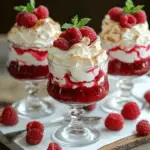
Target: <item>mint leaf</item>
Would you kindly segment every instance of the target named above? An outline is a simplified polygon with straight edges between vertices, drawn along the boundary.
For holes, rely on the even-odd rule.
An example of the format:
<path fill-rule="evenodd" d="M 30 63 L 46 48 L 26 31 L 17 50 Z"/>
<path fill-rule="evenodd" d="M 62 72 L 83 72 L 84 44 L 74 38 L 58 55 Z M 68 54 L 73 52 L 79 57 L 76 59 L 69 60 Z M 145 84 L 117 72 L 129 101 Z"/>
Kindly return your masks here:
<path fill-rule="evenodd" d="M 30 3 L 29 4 L 28 2 L 26 7 L 28 12 L 32 13 L 34 9 L 33 8 Z"/>
<path fill-rule="evenodd" d="M 77 25 L 79 20 L 78 15 L 76 15 L 72 20 L 73 25 L 77 26 L 75 25 Z"/>
<path fill-rule="evenodd" d="M 127 0 L 125 4 L 125 6 L 129 9 L 133 8 L 134 6 L 133 2 L 131 1 L 133 0 Z"/>
<path fill-rule="evenodd" d="M 132 11 L 133 14 L 136 13 L 144 8 L 144 5 L 139 5 L 135 7 L 134 7 Z"/>
<path fill-rule="evenodd" d="M 88 23 L 90 23 L 88 22 L 92 19 L 88 18 L 85 18 L 81 19 L 77 25 L 78 28 L 80 28 Z"/>
<path fill-rule="evenodd" d="M 67 23 L 66 23 L 62 25 L 62 29 L 67 29 L 75 25 Z"/>
<path fill-rule="evenodd" d="M 27 12 L 27 10 L 26 6 L 23 6 L 22 5 L 18 6 L 14 7 L 14 8 L 16 11 Z"/>
<path fill-rule="evenodd" d="M 35 0 L 30 0 L 30 4 L 33 10 L 34 8 L 35 10 Z"/>

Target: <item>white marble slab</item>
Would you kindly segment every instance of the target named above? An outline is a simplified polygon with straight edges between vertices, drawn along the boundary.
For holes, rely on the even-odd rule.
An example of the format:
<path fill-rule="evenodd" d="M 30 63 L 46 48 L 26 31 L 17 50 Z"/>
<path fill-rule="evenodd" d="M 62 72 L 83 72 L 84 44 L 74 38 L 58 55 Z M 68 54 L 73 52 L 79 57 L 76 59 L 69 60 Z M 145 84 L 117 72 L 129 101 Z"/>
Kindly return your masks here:
<path fill-rule="evenodd" d="M 91 145 L 84 147 L 73 147 L 75 148 L 67 147 L 63 147 L 62 146 L 63 150 L 96 150 L 104 146 L 122 138 L 126 137 L 135 133 L 135 127 L 137 122 L 142 119 L 148 119 L 150 122 L 150 108 L 149 110 L 148 108 L 143 110 L 140 116 L 137 120 L 133 121 L 129 121 L 125 120 L 125 124 L 124 129 L 118 132 L 115 132 L 107 130 L 104 126 L 104 120 L 101 120 L 101 121 L 98 127 L 101 132 L 101 136 L 99 141 Z M 52 142 L 51 135 L 51 134 L 57 130 L 59 126 L 55 126 L 45 129 L 44 138 L 40 144 L 35 146 L 31 146 L 27 145 L 25 141 L 25 137 L 23 137 L 15 142 L 14 144 L 7 145 L 8 146 L 13 150 L 47 150 L 47 148 L 50 142 Z M 146 76 L 143 77 L 138 79 L 134 81 L 135 83 L 134 90 L 133 88 L 133 93 L 137 95 L 138 97 L 142 98 L 144 93 L 149 89 L 150 89 L 150 77 L 144 77 Z M 9 127 L 0 126 L 1 136 L 0 140 L 4 143 L 7 144 L 6 142 L 7 142 L 4 138 L 3 134 L 19 130 L 24 129 L 29 120 L 24 120 L 20 119 L 19 123 L 17 126 L 13 127 Z M 68 109 L 68 107 L 55 101 L 51 101 L 55 104 L 56 108 L 55 114 L 46 118 L 41 119 L 40 121 L 44 123 L 55 118 L 67 113 Z M 103 119 L 108 115 L 100 110 L 100 106 L 101 102 L 99 102 L 96 109 L 91 113 L 88 114 L 91 115 L 103 116 Z M 115 80 L 111 80 L 111 89 L 115 90 Z"/>

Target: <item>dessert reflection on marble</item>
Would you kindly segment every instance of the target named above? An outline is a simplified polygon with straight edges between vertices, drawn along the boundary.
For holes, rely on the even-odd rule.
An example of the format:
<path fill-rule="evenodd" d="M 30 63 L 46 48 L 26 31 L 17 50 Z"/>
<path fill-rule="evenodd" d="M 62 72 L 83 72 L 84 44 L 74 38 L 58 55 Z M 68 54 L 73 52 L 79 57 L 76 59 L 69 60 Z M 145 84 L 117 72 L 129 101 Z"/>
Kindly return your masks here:
<path fill-rule="evenodd" d="M 124 8 L 116 7 L 110 9 L 108 13 L 105 17 L 102 23 L 102 31 L 100 35 L 102 40 L 102 47 L 106 49 L 108 54 L 110 58 L 108 66 L 108 73 L 113 76 L 119 77 L 120 81 L 118 82 L 117 87 L 120 87 L 118 91 L 106 99 L 102 106 L 103 110 L 107 112 L 116 111 L 120 111 L 125 103 L 129 101 L 136 101 L 141 109 L 143 106 L 143 102 L 137 98 L 131 93 L 133 86 L 132 80 L 136 78 L 149 72 L 150 68 L 150 33 L 148 24 L 146 14 L 144 10 L 142 10 L 144 6 L 142 5 L 135 6 L 131 0 L 127 0 Z"/>
<path fill-rule="evenodd" d="M 24 99 L 19 102 L 14 104 L 15 108 L 21 117 L 35 119 L 47 116 L 53 113 L 53 107 L 51 103 L 43 101 L 40 97 L 36 96 L 39 90 L 39 87 L 41 83 L 45 82 L 48 76 L 48 62 L 47 58 L 48 54 L 48 48 L 52 45 L 54 40 L 59 36 L 60 32 L 60 25 L 52 19 L 49 15 L 49 9 L 44 6 L 40 6 L 35 9 L 35 1 L 31 0 L 26 6 L 16 6 L 15 9 L 20 12 L 16 16 L 16 23 L 11 29 L 8 34 L 9 50 L 8 71 L 11 76 L 19 80 L 24 80 L 26 84 L 25 87 L 28 94 L 27 98 Z"/>
<path fill-rule="evenodd" d="M 107 78 L 107 69 L 108 57 L 105 50 L 101 48 L 100 43 L 100 38 L 97 36 L 95 31 L 91 28 L 85 25 L 90 19 L 86 18 L 79 20 L 78 16 L 75 16 L 72 20 L 72 24 L 69 28 L 67 24 L 65 24 L 62 26 L 65 30 L 59 37 L 59 38 L 55 40 L 53 45 L 50 49 L 48 58 L 49 64 L 49 79 L 47 87 L 47 90 L 50 96 L 51 96 L 56 100 L 71 106 L 70 117 L 71 115 L 71 120 L 69 124 L 61 127 L 52 135 L 53 140 L 63 145 L 70 146 L 84 146 L 95 142 L 99 139 L 100 135 L 99 131 L 93 127 L 90 128 L 85 126 L 82 120 L 83 110 L 83 106 L 97 102 L 103 99 L 107 95 L 109 90 L 109 86 Z"/>

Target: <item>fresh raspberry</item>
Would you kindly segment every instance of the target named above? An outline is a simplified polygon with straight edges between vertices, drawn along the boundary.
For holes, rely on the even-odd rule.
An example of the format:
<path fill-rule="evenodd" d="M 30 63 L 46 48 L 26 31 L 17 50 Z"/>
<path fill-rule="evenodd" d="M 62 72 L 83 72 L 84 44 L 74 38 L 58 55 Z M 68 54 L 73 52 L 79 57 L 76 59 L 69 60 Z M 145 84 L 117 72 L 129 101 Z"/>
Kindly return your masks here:
<path fill-rule="evenodd" d="M 38 19 L 36 16 L 36 15 L 29 13 L 25 13 L 22 17 L 20 21 L 20 22 L 24 27 L 29 28 L 33 27 L 36 23 L 37 23 Z"/>
<path fill-rule="evenodd" d="M 43 138 L 43 134 L 39 129 L 35 128 L 32 129 L 27 132 L 26 138 L 26 142 L 31 145 L 35 145 L 40 143 L 41 142 Z"/>
<path fill-rule="evenodd" d="M 136 131 L 137 131 L 139 135 L 144 136 L 150 135 L 150 125 L 148 121 L 146 120 L 142 120 L 139 122 L 138 123 L 136 126 Z"/>
<path fill-rule="evenodd" d="M 90 40 L 90 44 L 94 42 L 97 38 L 97 35 L 95 31 L 91 28 L 87 26 L 84 26 L 80 28 L 80 32 L 81 32 L 83 37 L 88 37 Z"/>
<path fill-rule="evenodd" d="M 134 26 L 135 24 L 136 26 L 136 19 L 133 15 L 129 14 L 123 14 L 125 15 L 121 15 L 120 18 L 120 26 L 123 28 L 130 28 Z"/>
<path fill-rule="evenodd" d="M 16 23 L 20 26 L 22 26 L 21 19 L 24 15 L 26 13 L 23 12 L 21 12 L 17 14 L 16 19 Z"/>
<path fill-rule="evenodd" d="M 70 45 L 71 46 L 81 41 L 82 37 L 82 35 L 79 29 L 75 27 L 70 27 L 72 28 L 68 28 L 65 32 L 66 32 L 65 35 L 67 36 L 63 37 L 67 39 L 65 40 L 68 40 Z"/>
<path fill-rule="evenodd" d="M 149 104 L 150 104 L 150 90 L 148 91 L 144 94 L 144 97 Z"/>
<path fill-rule="evenodd" d="M 54 41 L 53 45 L 58 48 L 65 51 L 69 49 L 69 43 L 66 39 L 62 38 L 58 38 L 58 39 Z"/>
<path fill-rule="evenodd" d="M 111 113 L 106 117 L 105 122 L 106 129 L 107 128 L 111 130 L 118 131 L 122 129 L 124 125 L 124 121 L 123 117 L 119 114 L 115 113 Z"/>
<path fill-rule="evenodd" d="M 119 7 L 115 7 L 111 9 L 110 9 L 108 13 L 111 19 L 115 21 L 119 22 L 120 17 L 123 13 L 123 9 Z"/>
<path fill-rule="evenodd" d="M 61 33 L 59 37 L 66 39 L 68 42 L 70 39 L 70 38 L 68 34 L 67 35 L 66 31 L 65 31 Z"/>
<path fill-rule="evenodd" d="M 96 104 L 93 104 L 86 106 L 83 108 L 87 111 L 91 111 L 95 109 L 96 108 Z"/>
<path fill-rule="evenodd" d="M 35 128 L 38 129 L 43 133 L 44 132 L 44 128 L 43 124 L 37 121 L 32 121 L 34 122 L 29 122 L 27 125 L 27 133 L 30 129 L 31 130 Z"/>
<path fill-rule="evenodd" d="M 40 5 L 39 7 L 34 10 L 34 14 L 40 19 L 43 19 L 48 18 L 49 14 L 49 11 L 47 7 Z"/>
<path fill-rule="evenodd" d="M 137 119 L 140 114 L 141 113 L 139 108 L 137 104 L 134 102 L 129 102 L 125 104 L 121 112 L 121 113 L 125 119 L 132 120 L 133 120 Z"/>
<path fill-rule="evenodd" d="M 46 150 L 62 150 L 62 148 L 56 143 L 52 142 L 51 144 L 50 142 L 48 149 Z"/>
<path fill-rule="evenodd" d="M 134 15 L 137 21 L 137 24 L 144 23 L 146 22 L 147 18 L 145 11 L 141 10 L 139 11 L 135 14 Z"/>
<path fill-rule="evenodd" d="M 2 113 L 1 119 L 1 123 L 7 126 L 13 126 L 17 124 L 18 122 L 18 117 L 16 111 L 14 110 L 15 109 L 10 106 L 6 106 L 8 107 L 5 107 Z"/>

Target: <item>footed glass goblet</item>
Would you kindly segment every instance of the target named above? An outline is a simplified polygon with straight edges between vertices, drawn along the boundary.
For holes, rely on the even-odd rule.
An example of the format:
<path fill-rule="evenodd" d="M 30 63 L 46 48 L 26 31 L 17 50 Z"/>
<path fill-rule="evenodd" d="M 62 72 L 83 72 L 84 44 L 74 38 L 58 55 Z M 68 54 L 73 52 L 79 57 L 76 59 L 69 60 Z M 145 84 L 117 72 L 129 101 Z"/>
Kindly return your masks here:
<path fill-rule="evenodd" d="M 100 137 L 100 131 L 96 129 L 93 127 L 89 127 L 85 124 L 84 123 L 82 119 L 83 113 L 83 107 L 90 104 L 97 102 L 101 100 L 107 95 L 109 90 L 109 86 L 107 78 L 107 66 L 108 60 L 105 61 L 100 64 L 94 64 L 89 67 L 85 67 L 78 65 L 75 64 L 70 66 L 65 66 L 52 61 L 53 60 L 49 60 L 49 79 L 47 87 L 47 90 L 50 96 L 54 98 L 56 100 L 60 102 L 68 105 L 71 107 L 70 116 L 71 120 L 68 124 L 61 127 L 54 133 L 52 135 L 53 140 L 62 145 L 69 146 L 85 146 L 92 143 L 96 142 Z M 79 79 L 79 75 L 83 77 L 84 75 L 84 82 L 82 79 L 82 82 L 76 79 Z M 87 82 L 87 78 L 92 78 L 92 80 Z"/>

